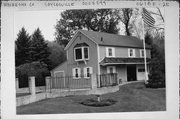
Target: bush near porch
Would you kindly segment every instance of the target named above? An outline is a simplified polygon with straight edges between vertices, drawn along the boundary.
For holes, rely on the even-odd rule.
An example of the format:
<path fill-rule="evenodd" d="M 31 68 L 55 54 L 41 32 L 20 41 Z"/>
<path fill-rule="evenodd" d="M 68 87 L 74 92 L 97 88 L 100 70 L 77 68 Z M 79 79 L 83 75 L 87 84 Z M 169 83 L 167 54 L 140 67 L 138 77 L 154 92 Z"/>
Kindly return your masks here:
<path fill-rule="evenodd" d="M 72 96 L 63 97 L 59 98 L 49 99 L 33 103 L 28 105 L 17 107 L 17 114 L 47 114 L 68 113 L 88 113 L 109 112 L 126 112 L 157 111 L 165 111 L 166 109 L 165 89 L 164 88 L 160 89 L 155 89 L 145 88 L 143 82 L 137 82 L 139 83 L 134 83 L 121 86 L 119 91 L 118 92 L 106 94 L 101 96 L 101 99 L 112 99 L 117 101 L 116 103 L 110 106 L 100 107 L 94 107 L 82 105 L 81 102 L 88 99 L 96 99 L 97 97 L 93 95 Z"/>

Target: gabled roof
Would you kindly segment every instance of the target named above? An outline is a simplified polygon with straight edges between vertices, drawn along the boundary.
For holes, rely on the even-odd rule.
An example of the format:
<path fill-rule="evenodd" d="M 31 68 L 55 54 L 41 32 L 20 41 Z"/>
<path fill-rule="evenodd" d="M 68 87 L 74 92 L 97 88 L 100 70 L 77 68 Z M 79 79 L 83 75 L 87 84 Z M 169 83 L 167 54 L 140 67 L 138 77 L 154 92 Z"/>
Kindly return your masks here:
<path fill-rule="evenodd" d="M 113 46 L 120 47 L 118 46 L 124 47 L 139 48 L 143 48 L 143 41 L 133 36 L 118 35 L 114 34 L 107 33 L 101 32 L 90 31 L 84 30 L 78 30 L 78 32 L 77 31 L 76 36 L 79 31 L 80 32 L 90 39 L 91 40 L 97 44 L 103 46 Z M 72 39 L 68 44 L 66 48 L 64 49 L 66 49 L 70 46 L 73 41 L 71 41 L 76 39 Z M 146 45 L 146 48 L 150 48 L 150 46 Z"/>
<path fill-rule="evenodd" d="M 67 60 L 63 62 L 58 65 L 54 68 L 49 71 L 51 72 L 57 69 L 58 68 L 60 67 L 58 66 L 67 65 Z"/>
<path fill-rule="evenodd" d="M 120 64 L 144 64 L 144 58 L 128 58 L 114 57 L 110 58 L 106 57 L 100 62 L 100 65 L 105 65 Z M 150 60 L 150 58 L 147 58 L 147 62 L 151 61 Z"/>

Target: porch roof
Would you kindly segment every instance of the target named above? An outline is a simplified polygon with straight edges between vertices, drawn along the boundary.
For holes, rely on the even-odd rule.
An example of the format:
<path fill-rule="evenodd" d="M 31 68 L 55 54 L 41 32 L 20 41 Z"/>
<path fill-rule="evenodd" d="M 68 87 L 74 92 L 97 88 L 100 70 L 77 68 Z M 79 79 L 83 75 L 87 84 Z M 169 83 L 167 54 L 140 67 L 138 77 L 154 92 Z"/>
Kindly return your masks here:
<path fill-rule="evenodd" d="M 110 57 L 105 57 L 100 63 L 100 65 L 106 65 L 121 64 L 144 64 L 144 58 L 126 58 L 114 57 L 108 58 Z M 150 58 L 147 58 L 147 64 L 150 60 Z"/>

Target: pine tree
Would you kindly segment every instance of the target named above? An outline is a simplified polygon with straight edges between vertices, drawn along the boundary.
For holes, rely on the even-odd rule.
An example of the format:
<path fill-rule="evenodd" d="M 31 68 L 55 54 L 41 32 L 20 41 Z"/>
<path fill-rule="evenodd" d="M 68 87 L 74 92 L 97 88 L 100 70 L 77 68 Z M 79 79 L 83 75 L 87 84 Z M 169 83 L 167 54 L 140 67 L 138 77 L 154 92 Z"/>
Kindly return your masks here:
<path fill-rule="evenodd" d="M 19 33 L 17 35 L 17 40 L 16 38 L 15 45 L 16 45 L 15 48 L 16 48 L 15 53 L 15 62 L 16 66 L 20 66 L 19 65 L 27 63 L 28 59 L 28 55 L 30 54 L 28 54 L 30 46 L 30 37 L 28 33 L 26 31 L 24 27 L 19 31 Z"/>
<path fill-rule="evenodd" d="M 50 53 L 48 49 L 47 43 L 45 41 L 39 28 L 37 28 L 34 32 L 31 37 L 31 43 L 29 55 L 30 56 L 29 58 L 29 62 L 39 61 L 42 62 L 46 63 L 48 66 L 49 62 L 49 61 L 48 57 Z"/>

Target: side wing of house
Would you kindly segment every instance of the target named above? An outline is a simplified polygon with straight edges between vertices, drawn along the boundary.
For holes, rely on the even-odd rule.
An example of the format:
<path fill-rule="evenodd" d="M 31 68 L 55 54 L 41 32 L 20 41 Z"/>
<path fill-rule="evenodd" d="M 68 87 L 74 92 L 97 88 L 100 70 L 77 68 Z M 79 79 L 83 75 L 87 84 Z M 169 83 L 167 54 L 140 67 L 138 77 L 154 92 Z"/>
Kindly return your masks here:
<path fill-rule="evenodd" d="M 110 72 L 113 73 L 117 73 L 119 79 L 120 79 L 125 82 L 127 81 L 140 80 L 144 80 L 145 77 L 144 72 L 144 52 L 143 48 L 124 47 L 105 46 L 99 46 L 100 62 L 100 74 L 105 74 Z M 150 49 L 146 49 L 146 56 L 149 60 L 151 58 Z"/>
<path fill-rule="evenodd" d="M 67 61 L 63 63 L 58 66 L 51 71 L 51 76 L 56 77 L 63 77 L 67 76 L 67 71 L 68 73 L 67 68 Z"/>

